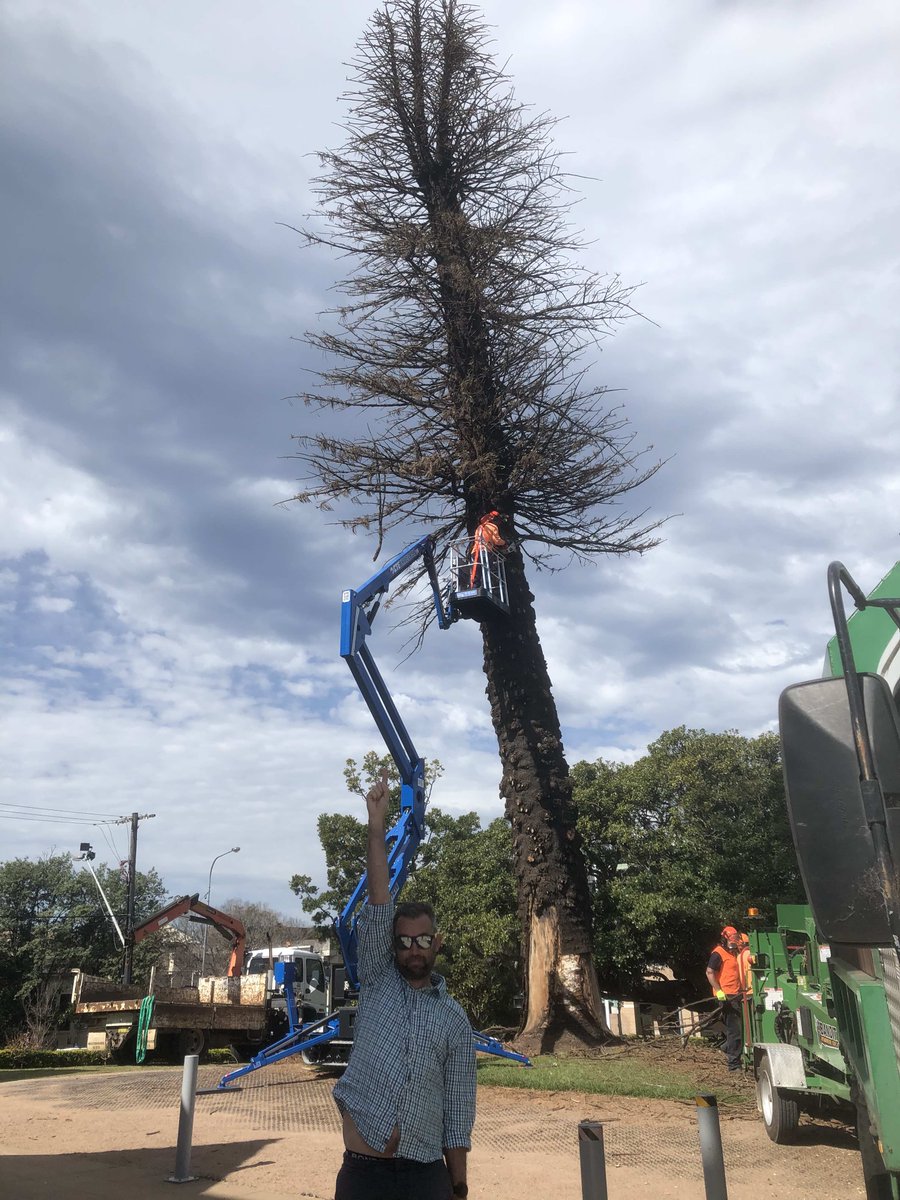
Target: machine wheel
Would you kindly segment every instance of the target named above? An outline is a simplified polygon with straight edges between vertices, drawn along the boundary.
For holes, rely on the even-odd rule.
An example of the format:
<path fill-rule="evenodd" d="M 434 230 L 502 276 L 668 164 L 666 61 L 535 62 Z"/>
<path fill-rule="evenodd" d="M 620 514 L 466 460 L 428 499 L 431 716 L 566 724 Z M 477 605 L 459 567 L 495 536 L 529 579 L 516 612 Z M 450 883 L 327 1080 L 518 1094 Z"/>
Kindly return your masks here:
<path fill-rule="evenodd" d="M 768 1057 L 764 1057 L 760 1063 L 757 1079 L 757 1102 L 767 1134 L 774 1143 L 782 1144 L 792 1141 L 799 1124 L 799 1104 L 790 1093 L 774 1085 Z"/>
<path fill-rule="evenodd" d="M 106 1046 L 107 1056 L 117 1063 L 134 1063 L 134 1044 L 131 1037 L 133 1030 L 108 1030 L 106 1036 Z"/>
<path fill-rule="evenodd" d="M 180 1059 L 190 1055 L 201 1055 L 206 1044 L 204 1033 L 201 1029 L 186 1029 L 179 1032 L 176 1044 L 177 1054 Z"/>

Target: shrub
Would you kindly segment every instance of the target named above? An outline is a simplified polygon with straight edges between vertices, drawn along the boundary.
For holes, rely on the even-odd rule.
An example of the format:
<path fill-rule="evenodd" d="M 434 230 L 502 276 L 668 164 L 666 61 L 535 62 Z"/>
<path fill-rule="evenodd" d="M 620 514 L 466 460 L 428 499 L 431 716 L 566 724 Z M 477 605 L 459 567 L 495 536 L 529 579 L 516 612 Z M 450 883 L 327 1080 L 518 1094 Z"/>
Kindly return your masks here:
<path fill-rule="evenodd" d="M 108 1061 L 103 1051 L 82 1049 L 44 1050 L 9 1046 L 0 1050 L 0 1070 L 13 1070 L 104 1065 Z"/>
<path fill-rule="evenodd" d="M 203 1057 L 206 1062 L 214 1064 L 233 1064 L 241 1060 L 229 1046 L 209 1049 Z"/>

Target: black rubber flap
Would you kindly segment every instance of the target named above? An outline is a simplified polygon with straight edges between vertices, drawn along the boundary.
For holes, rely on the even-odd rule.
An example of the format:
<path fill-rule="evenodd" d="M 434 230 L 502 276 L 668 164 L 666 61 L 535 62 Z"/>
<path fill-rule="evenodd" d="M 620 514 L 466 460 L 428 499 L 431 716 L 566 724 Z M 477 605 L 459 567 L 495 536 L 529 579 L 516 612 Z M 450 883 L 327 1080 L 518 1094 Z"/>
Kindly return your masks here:
<path fill-rule="evenodd" d="M 892 940 L 883 901 L 883 890 L 859 781 L 859 770 L 844 679 L 816 680 L 788 688 L 780 698 L 779 717 L 788 808 L 801 874 L 817 927 L 826 940 L 857 945 L 884 945 Z M 885 681 L 876 675 L 860 674 L 864 702 L 877 775 L 885 796 L 890 838 L 900 835 L 896 820 L 900 798 L 900 732 L 896 707 Z M 900 844 L 892 846 L 896 863 Z"/>

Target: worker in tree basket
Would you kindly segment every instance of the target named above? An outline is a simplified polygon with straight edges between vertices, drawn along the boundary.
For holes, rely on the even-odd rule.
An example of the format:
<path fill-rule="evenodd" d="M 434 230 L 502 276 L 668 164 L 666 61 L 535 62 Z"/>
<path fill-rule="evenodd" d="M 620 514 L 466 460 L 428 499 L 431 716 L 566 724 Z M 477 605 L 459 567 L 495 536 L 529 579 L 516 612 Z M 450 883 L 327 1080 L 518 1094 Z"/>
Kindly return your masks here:
<path fill-rule="evenodd" d="M 368 898 L 358 925 L 360 998 L 350 1062 L 333 1093 L 343 1120 L 344 1158 L 337 1178 L 335 1200 L 443 1200 L 467 1196 L 467 1155 L 475 1113 L 476 1074 L 474 1041 L 469 1020 L 460 1005 L 448 995 L 443 977 L 432 970 L 442 940 L 430 905 L 417 903 L 394 905 L 390 892 L 385 840 L 385 824 L 390 798 L 385 770 L 366 796 L 368 815 Z"/>
<path fill-rule="evenodd" d="M 706 975 L 714 995 L 720 1001 L 725 1029 L 725 1043 L 724 1048 L 729 1072 L 741 1069 L 742 1025 L 742 999 L 743 991 L 739 956 L 740 944 L 738 931 L 733 926 L 726 926 L 721 931 L 719 943 L 712 949 L 706 970 Z"/>
<path fill-rule="evenodd" d="M 468 585 L 473 588 L 478 581 L 483 585 L 489 581 L 479 579 L 479 568 L 482 558 L 487 565 L 489 554 L 506 548 L 507 543 L 500 531 L 499 523 L 505 519 L 497 510 L 492 510 L 479 520 L 473 538 L 471 577 Z"/>

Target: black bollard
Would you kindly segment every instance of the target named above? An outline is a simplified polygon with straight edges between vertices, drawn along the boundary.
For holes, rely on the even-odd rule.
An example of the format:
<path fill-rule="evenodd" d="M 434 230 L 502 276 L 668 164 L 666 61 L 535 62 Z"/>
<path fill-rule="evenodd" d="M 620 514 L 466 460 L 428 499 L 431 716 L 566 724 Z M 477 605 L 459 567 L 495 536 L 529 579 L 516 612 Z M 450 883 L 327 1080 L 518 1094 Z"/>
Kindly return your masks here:
<path fill-rule="evenodd" d="M 579 1123 L 578 1132 L 583 1200 L 608 1200 L 608 1196 L 605 1167 L 605 1160 L 602 1123 L 585 1120 Z"/>
<path fill-rule="evenodd" d="M 723 1153 L 716 1096 L 710 1095 L 699 1095 L 695 1097 L 706 1196 L 706 1200 L 727 1200 L 727 1191 Z"/>

